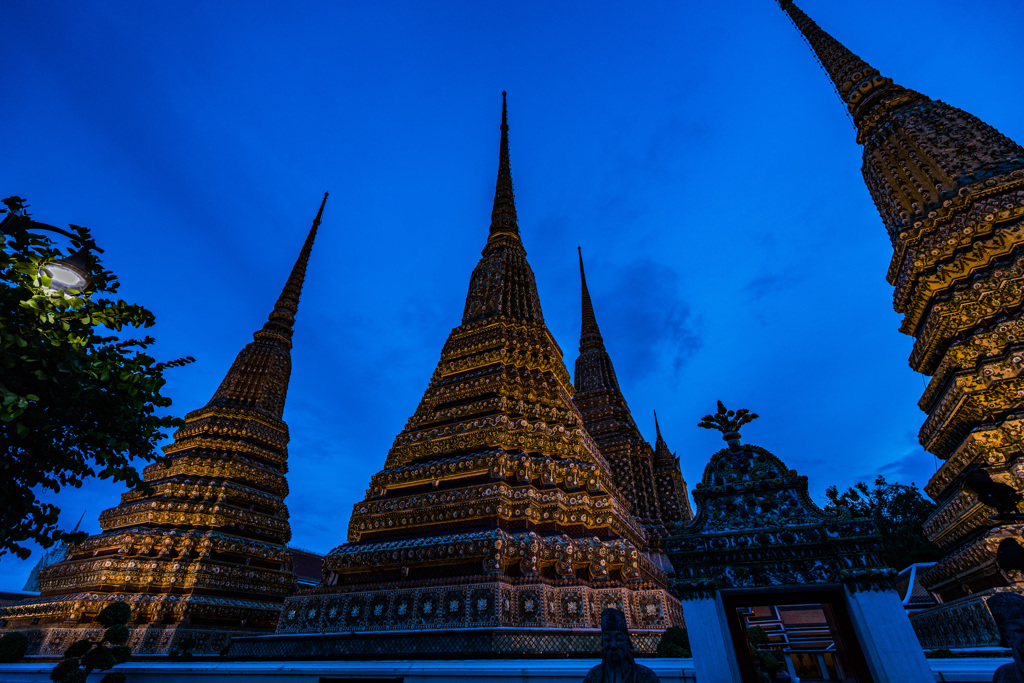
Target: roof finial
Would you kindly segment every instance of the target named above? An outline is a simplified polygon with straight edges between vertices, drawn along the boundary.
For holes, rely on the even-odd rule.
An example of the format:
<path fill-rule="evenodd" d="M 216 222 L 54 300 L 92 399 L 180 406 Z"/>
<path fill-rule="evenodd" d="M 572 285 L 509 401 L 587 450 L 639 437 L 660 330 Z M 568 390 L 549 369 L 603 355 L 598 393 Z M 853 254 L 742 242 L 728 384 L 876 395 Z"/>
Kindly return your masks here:
<path fill-rule="evenodd" d="M 906 89 L 894 84 L 892 79 L 883 76 L 876 70 L 823 30 L 790 0 L 778 0 L 780 6 L 788 15 L 811 47 L 820 63 L 828 74 L 858 128 L 865 115 L 878 104 L 907 93 Z"/>
<path fill-rule="evenodd" d="M 503 96 L 501 131 L 499 153 L 499 163 L 489 240 L 499 235 L 509 235 L 518 238 L 519 234 L 514 199 L 513 187 L 510 169 L 508 135 L 506 92 L 502 91 Z"/>
<path fill-rule="evenodd" d="M 717 413 L 705 415 L 698 424 L 698 427 L 717 430 L 723 432 L 723 438 L 728 444 L 730 449 L 734 451 L 738 450 L 740 445 L 740 428 L 760 416 L 755 413 L 751 413 L 748 409 L 728 410 L 720 400 L 717 403 Z"/>
<path fill-rule="evenodd" d="M 660 424 L 659 426 L 656 410 L 653 410 L 656 429 L 656 441 L 663 441 L 662 435 L 660 431 Z"/>
<path fill-rule="evenodd" d="M 582 316 L 581 325 L 580 349 L 582 352 L 585 348 L 604 345 L 597 323 L 591 299 L 586 281 L 581 247 L 578 247 L 581 287 Z"/>
<path fill-rule="evenodd" d="M 329 193 L 325 192 L 322 202 L 287 281 L 267 321 L 261 330 L 253 336 L 257 338 L 268 333 L 282 338 L 290 345 L 290 340 L 293 332 L 292 328 L 297 310 L 308 261 Z"/>

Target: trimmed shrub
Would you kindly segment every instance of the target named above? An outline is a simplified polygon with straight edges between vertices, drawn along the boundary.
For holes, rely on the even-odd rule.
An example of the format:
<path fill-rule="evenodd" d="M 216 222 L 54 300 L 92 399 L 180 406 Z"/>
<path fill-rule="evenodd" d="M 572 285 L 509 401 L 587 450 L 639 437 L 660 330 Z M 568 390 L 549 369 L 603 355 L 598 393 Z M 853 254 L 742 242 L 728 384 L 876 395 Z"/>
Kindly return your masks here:
<path fill-rule="evenodd" d="M 122 663 L 128 660 L 132 654 L 131 648 L 125 645 L 118 645 L 111 648 L 111 651 L 118 664 Z"/>
<path fill-rule="evenodd" d="M 130 635 L 130 631 L 126 624 L 122 623 L 118 623 L 109 627 L 104 634 L 103 639 L 105 641 L 115 645 L 122 645 L 126 643 Z"/>
<path fill-rule="evenodd" d="M 677 657 L 688 658 L 692 656 L 687 633 L 685 629 L 677 626 L 672 626 L 667 629 L 660 639 L 657 648 L 657 655 L 663 657 Z"/>
<path fill-rule="evenodd" d="M 109 605 L 102 610 L 97 617 L 97 622 L 106 627 L 110 627 L 119 624 L 126 624 L 131 616 L 131 611 L 129 606 L 126 602 L 119 601 Z"/>
<path fill-rule="evenodd" d="M 67 676 L 71 675 L 74 671 L 80 670 L 79 664 L 76 659 L 65 659 L 56 665 L 50 675 L 51 680 L 57 683 L 63 683 L 68 680 Z"/>
<path fill-rule="evenodd" d="M 102 639 L 98 641 L 86 639 L 80 640 L 70 646 L 65 653 L 66 658 L 55 667 L 50 676 L 55 683 L 84 683 L 92 671 L 104 671 L 126 661 L 132 654 L 131 648 L 125 645 L 131 634 L 126 622 L 132 617 L 130 608 L 125 602 L 116 602 L 103 609 L 97 617 L 97 622 L 107 627 Z M 124 683 L 125 677 L 122 673 L 114 672 L 104 676 L 100 683 Z"/>
<path fill-rule="evenodd" d="M 13 663 L 22 659 L 25 655 L 29 647 L 29 640 L 25 634 L 18 632 L 12 632 L 0 637 L 0 663 Z"/>

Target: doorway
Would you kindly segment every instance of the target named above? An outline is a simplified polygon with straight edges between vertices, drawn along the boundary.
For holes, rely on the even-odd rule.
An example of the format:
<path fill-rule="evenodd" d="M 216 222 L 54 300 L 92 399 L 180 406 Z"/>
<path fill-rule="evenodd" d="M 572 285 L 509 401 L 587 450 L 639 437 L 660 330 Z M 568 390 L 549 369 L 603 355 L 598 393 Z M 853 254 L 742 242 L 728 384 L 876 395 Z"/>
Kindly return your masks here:
<path fill-rule="evenodd" d="M 841 589 L 808 591 L 759 591 L 722 593 L 722 599 L 743 683 L 762 683 L 769 668 L 776 668 L 780 673 L 788 673 L 791 680 L 803 683 L 874 683 L 845 605 L 845 598 Z"/>

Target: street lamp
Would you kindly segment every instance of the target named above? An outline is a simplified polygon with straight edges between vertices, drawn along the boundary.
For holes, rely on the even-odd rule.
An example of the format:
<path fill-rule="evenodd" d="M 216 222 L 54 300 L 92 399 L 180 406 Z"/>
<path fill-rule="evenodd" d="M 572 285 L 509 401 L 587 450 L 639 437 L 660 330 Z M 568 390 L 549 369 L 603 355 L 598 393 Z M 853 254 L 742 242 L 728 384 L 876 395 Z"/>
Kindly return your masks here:
<path fill-rule="evenodd" d="M 88 271 L 88 261 L 86 255 L 90 249 L 100 253 L 105 251 L 94 244 L 90 246 L 83 246 L 65 259 L 56 260 L 40 268 L 39 272 L 45 272 L 51 279 L 50 289 L 64 291 L 69 290 L 84 291 L 93 283 Z M 65 236 L 73 240 L 78 239 L 78 235 L 51 225 L 42 223 L 29 218 L 24 209 L 24 200 L 19 197 L 12 197 L 2 201 L 11 209 L 0 223 L 0 233 L 4 232 L 8 225 L 16 221 L 21 222 L 26 230 L 52 232 Z"/>

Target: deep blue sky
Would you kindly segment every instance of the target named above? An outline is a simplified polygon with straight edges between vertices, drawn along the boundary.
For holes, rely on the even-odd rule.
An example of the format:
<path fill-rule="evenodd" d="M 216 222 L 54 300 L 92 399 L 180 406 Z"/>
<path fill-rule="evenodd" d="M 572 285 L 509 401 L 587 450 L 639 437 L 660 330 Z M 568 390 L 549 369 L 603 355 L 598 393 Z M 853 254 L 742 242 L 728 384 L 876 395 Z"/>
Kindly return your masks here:
<path fill-rule="evenodd" d="M 917 445 L 923 379 L 906 366 L 912 339 L 901 335 L 884 277 L 892 249 L 860 175 L 860 146 L 831 84 L 775 0 L 723 2 L 403 3 L 6 3 L 0 57 L 4 86 L 0 191 L 29 198 L 38 221 L 89 225 L 123 283 L 121 294 L 157 313 L 158 357 L 196 356 L 196 364 L 170 372 L 167 391 L 179 416 L 207 402 L 238 351 L 267 317 L 325 189 L 331 192 L 299 311 L 286 419 L 291 428 L 289 498 L 294 544 L 323 552 L 344 541 L 349 513 L 423 393 L 449 330 L 459 323 L 469 278 L 486 238 L 495 179 L 501 90 L 509 90 L 511 156 L 519 221 L 548 324 L 573 368 L 579 331 L 579 295 L 575 248 L 582 244 L 597 317 L 640 429 L 653 441 L 653 408 L 692 488 L 721 440 L 695 424 L 720 399 L 763 415 L 745 430 L 745 440 L 768 448 L 809 478 L 813 496 L 882 474 L 922 486 L 936 469 L 935 459 Z M 1024 141 L 1024 75 L 1019 68 L 1024 6 L 1017 0 L 805 0 L 800 4 L 820 25 L 897 82 L 971 112 L 1018 141 Z M 100 511 L 117 503 L 121 485 L 97 482 L 56 496 L 70 525 L 87 509 L 83 528 L 95 533 Z M 20 588 L 32 562 L 0 559 L 0 588 Z"/>

